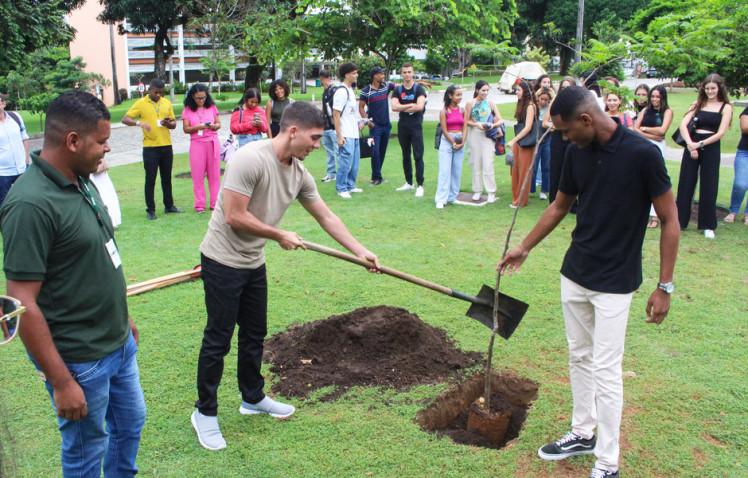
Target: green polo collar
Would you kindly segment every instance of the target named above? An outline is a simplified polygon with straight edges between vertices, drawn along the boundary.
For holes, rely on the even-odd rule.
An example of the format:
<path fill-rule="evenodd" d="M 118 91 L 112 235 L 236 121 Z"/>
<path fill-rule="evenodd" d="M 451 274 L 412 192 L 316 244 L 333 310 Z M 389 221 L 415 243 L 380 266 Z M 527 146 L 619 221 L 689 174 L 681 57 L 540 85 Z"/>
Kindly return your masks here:
<path fill-rule="evenodd" d="M 30 153 L 31 158 L 34 165 L 40 168 L 41 172 L 61 188 L 67 188 L 65 187 L 75 186 L 75 184 L 73 183 L 58 170 L 40 157 L 41 149 Z"/>

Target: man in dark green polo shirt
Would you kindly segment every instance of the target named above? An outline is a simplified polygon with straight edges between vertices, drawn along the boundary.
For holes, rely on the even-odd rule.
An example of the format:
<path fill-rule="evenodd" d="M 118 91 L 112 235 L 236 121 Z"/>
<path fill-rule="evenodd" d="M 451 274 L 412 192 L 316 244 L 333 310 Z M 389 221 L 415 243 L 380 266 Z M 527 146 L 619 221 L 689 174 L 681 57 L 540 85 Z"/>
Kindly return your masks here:
<path fill-rule="evenodd" d="M 95 186 L 88 179 L 109 149 L 110 115 L 104 104 L 90 93 L 72 91 L 61 95 L 51 103 L 46 118 L 44 144 L 41 152 L 32 154 L 32 164 L 17 182 L 0 209 L 0 223 L 4 244 L 4 266 L 9 294 L 19 299 L 28 308 L 18 332 L 35 365 L 46 377 L 45 383 L 57 414 L 62 440 L 62 468 L 64 476 L 100 476 L 103 462 L 105 476 L 134 476 L 137 472 L 135 461 L 145 416 L 145 407 L 136 358 L 137 330 L 128 317 L 125 280 L 111 222 Z"/>

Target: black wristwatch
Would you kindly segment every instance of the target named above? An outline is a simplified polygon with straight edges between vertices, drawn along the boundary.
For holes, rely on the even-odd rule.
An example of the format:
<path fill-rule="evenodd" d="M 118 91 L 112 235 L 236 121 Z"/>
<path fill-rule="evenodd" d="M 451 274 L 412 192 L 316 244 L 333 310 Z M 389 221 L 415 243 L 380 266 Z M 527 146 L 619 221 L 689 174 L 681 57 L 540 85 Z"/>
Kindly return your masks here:
<path fill-rule="evenodd" d="M 673 282 L 658 282 L 657 287 L 659 289 L 670 295 L 674 292 L 675 288 Z"/>

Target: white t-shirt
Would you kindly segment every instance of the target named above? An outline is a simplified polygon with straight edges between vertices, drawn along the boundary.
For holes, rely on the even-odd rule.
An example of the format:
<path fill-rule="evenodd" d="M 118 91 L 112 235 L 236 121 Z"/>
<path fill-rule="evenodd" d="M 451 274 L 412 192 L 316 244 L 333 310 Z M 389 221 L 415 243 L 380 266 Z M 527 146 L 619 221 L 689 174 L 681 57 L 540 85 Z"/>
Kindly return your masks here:
<path fill-rule="evenodd" d="M 23 141 L 29 139 L 23 120 L 18 113 L 15 113 L 21 123 L 20 127 L 6 110 L 4 122 L 0 122 L 0 176 L 14 176 L 22 174 L 26 168 L 26 154 Z"/>
<path fill-rule="evenodd" d="M 360 118 L 357 106 L 357 98 L 354 91 L 342 83 L 333 96 L 333 109 L 337 111 L 341 112 L 340 125 L 343 137 L 348 138 L 353 138 L 357 139 L 360 137 L 359 133 L 358 122 Z"/>

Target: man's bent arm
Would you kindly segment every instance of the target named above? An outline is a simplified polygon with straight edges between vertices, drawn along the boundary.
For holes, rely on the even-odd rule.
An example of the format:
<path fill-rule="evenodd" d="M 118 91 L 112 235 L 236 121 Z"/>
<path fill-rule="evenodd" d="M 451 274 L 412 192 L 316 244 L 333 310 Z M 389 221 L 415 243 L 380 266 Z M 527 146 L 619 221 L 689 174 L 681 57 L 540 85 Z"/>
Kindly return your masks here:
<path fill-rule="evenodd" d="M 276 228 L 264 223 L 247 210 L 251 197 L 223 188 L 223 204 L 224 218 L 227 224 L 233 229 L 250 233 L 250 234 L 279 242 L 284 249 L 299 247 L 301 244 L 301 239 L 294 233 Z"/>

